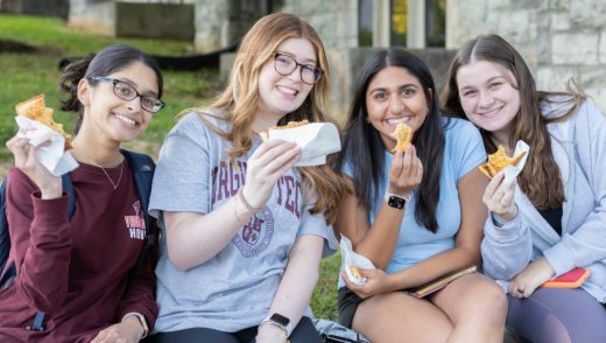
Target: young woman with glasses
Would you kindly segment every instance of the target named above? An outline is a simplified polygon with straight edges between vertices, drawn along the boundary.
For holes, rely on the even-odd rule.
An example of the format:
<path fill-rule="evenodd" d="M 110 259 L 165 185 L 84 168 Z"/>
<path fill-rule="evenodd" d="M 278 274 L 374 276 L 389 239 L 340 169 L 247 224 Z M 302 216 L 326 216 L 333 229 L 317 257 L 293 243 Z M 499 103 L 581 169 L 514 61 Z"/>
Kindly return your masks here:
<path fill-rule="evenodd" d="M 132 176 L 133 169 L 120 150 L 120 145 L 136 138 L 146 129 L 153 117 L 165 104 L 161 101 L 163 78 L 153 59 L 140 51 L 127 46 L 114 45 L 106 48 L 95 55 L 70 64 L 62 75 L 60 83 L 70 96 L 62 105 L 63 110 L 77 112 L 72 154 L 80 166 L 70 173 L 76 200 L 75 211 L 71 219 L 66 216 L 69 198 L 63 191 L 62 178 L 54 176 L 33 156 L 40 147 L 28 144 L 28 140 L 17 135 L 6 143 L 14 156 L 15 166 L 8 173 L 7 210 L 12 247 L 8 264 L 16 266 L 16 277 L 0 291 L 0 341 L 99 342 L 137 342 L 153 326 L 158 311 L 154 298 L 155 282 L 151 250 L 146 249 L 144 213 L 141 208 L 141 199 Z M 43 329 L 32 330 L 32 320 L 37 313 L 44 313 Z"/>
<path fill-rule="evenodd" d="M 327 166 L 294 168 L 302 151 L 294 144 L 281 141 L 262 142 L 258 134 L 272 126 L 294 120 L 326 121 L 327 61 L 320 38 L 310 25 L 293 15 L 278 13 L 261 18 L 244 37 L 236 57 L 228 87 L 210 107 L 193 109 L 183 116 L 165 139 L 154 179 L 150 212 L 160 220 L 166 234 L 162 237 L 160 259 L 156 272 L 159 279 L 157 297 L 160 308 L 155 334 L 148 340 L 159 342 L 250 342 L 256 337 L 256 343 L 280 342 L 307 343 L 321 342 L 311 321 L 309 303 L 318 275 L 319 263 L 323 253 L 335 248 L 331 225 L 335 218 L 335 209 L 344 188 L 336 174 Z"/>

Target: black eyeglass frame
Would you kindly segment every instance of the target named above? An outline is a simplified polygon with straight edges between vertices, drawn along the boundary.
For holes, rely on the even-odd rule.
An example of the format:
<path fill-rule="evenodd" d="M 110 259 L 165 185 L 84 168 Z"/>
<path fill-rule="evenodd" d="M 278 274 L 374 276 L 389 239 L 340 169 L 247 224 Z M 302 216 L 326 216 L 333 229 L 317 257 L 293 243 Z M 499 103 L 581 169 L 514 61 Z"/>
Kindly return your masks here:
<path fill-rule="evenodd" d="M 87 78 L 92 81 L 111 82 L 113 85 L 112 89 L 114 94 L 119 98 L 127 101 L 131 101 L 138 97 L 141 99 L 141 108 L 150 113 L 155 114 L 162 110 L 166 105 L 161 99 L 151 96 L 146 96 L 141 94 L 131 85 L 124 81 L 117 79 L 109 77 L 96 76 L 92 76 Z M 119 84 L 123 84 L 131 88 L 134 92 L 135 96 L 131 98 L 126 98 L 121 95 L 116 91 L 116 86 Z M 144 99 L 153 100 L 152 102 L 159 101 L 160 107 L 155 111 L 147 108 L 144 105 Z"/>
<path fill-rule="evenodd" d="M 311 65 L 297 62 L 294 57 L 284 53 L 276 52 L 273 57 L 274 57 L 274 68 L 276 72 L 282 76 L 286 76 L 290 75 L 294 72 L 299 68 L 299 75 L 302 82 L 308 85 L 313 85 L 319 81 L 324 74 L 323 70 L 316 66 L 313 67 L 314 76 L 314 80 L 312 83 L 306 82 L 303 78 L 303 68 L 308 68 L 306 69 L 312 68 Z M 278 57 L 285 57 L 289 59 L 294 63 L 294 67 L 291 71 L 287 73 L 283 73 L 279 71 L 277 65 L 277 61 Z"/>

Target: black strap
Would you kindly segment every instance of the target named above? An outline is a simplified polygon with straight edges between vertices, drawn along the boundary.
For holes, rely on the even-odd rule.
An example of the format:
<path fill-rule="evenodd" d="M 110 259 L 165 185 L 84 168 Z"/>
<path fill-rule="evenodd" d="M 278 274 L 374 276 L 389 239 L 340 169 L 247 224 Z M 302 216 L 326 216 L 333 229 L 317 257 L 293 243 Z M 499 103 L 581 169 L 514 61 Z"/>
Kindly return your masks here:
<path fill-rule="evenodd" d="M 154 171 L 155 171 L 155 163 L 148 155 L 137 153 L 127 150 L 122 149 L 121 151 L 127 160 L 131 168 L 136 187 L 138 192 L 141 203 L 141 208 L 144 214 L 145 226 L 146 233 L 145 240 L 145 246 L 139 259 L 138 263 L 142 262 L 146 250 L 155 244 L 155 237 L 152 228 L 152 219 L 148 212 L 149 199 L 150 197 Z"/>

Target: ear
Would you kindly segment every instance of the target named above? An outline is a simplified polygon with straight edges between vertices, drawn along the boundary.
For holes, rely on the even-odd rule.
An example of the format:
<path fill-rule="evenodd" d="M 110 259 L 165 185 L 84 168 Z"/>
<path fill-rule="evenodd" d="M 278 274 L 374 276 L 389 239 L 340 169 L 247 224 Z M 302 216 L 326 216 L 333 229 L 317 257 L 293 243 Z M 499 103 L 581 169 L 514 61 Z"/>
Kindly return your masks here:
<path fill-rule="evenodd" d="M 90 104 L 90 85 L 86 79 L 82 78 L 79 82 L 77 88 L 77 96 L 83 107 L 88 107 Z"/>

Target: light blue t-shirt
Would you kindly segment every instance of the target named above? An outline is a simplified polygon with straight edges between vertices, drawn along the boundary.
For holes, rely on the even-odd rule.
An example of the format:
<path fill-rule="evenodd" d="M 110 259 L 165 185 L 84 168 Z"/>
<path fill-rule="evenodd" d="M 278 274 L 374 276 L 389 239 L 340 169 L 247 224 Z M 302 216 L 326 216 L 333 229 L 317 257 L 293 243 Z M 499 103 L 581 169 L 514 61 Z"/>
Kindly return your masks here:
<path fill-rule="evenodd" d="M 414 265 L 430 257 L 453 248 L 455 243 L 454 238 L 459 229 L 461 221 L 461 210 L 457 185 L 458 180 L 486 160 L 486 154 L 480 133 L 470 122 L 455 118 L 448 120 L 444 119 L 445 125 L 445 145 L 442 168 L 440 179 L 440 195 L 436 215 L 439 228 L 435 234 L 418 224 L 414 215 L 416 204 L 417 189 L 413 192 L 411 200 L 408 206 L 401 226 L 397 244 L 391 261 L 386 270 L 389 274 L 398 272 Z M 384 197 L 388 184 L 388 176 L 384 175 L 380 182 L 379 192 L 370 192 L 374 194 L 380 194 L 371 205 L 371 210 L 369 214 L 369 223 L 373 223 L 376 219 L 380 208 L 384 202 Z M 393 155 L 385 151 L 384 172 L 389 173 Z M 345 164 L 342 171 L 351 177 L 352 173 L 350 164 Z M 431 170 L 432 165 L 425 165 L 424 170 Z"/>
<path fill-rule="evenodd" d="M 279 179 L 269 200 L 262 210 L 255 214 L 251 219 L 218 254 L 208 261 L 184 272 L 178 270 L 169 259 L 165 234 L 161 238 L 159 262 L 156 269 L 157 281 L 157 300 L 160 311 L 154 330 L 163 332 L 195 328 L 210 328 L 227 332 L 233 332 L 258 325 L 267 314 L 286 267 L 290 251 L 298 235 L 316 235 L 326 239 L 325 252 L 334 251 L 336 244 L 331 225 L 327 225 L 322 214 L 310 214 L 308 210 L 312 205 L 304 199 L 302 178 L 297 169 L 292 169 Z M 237 194 L 238 189 L 244 184 L 247 161 L 252 153 L 260 144 L 260 140 L 255 140 L 249 153 L 237 159 L 238 169 L 228 162 L 227 152 L 232 144 L 223 139 L 202 121 L 200 115 L 191 113 L 181 119 L 166 137 L 155 172 L 149 208 L 151 215 L 160 219 L 160 227 L 164 228 L 161 211 L 176 211 L 209 213 Z M 204 116 L 213 125 L 226 133 L 231 129 L 227 122 Z M 311 311 L 308 307 L 306 315 L 311 317 Z"/>

